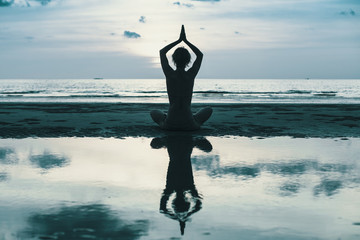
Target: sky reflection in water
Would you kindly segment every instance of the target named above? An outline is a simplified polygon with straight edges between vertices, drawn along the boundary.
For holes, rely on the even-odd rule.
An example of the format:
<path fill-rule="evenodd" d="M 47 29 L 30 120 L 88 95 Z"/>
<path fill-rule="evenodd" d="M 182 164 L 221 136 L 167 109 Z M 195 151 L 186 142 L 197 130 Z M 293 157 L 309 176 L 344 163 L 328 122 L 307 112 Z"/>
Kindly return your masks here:
<path fill-rule="evenodd" d="M 262 139 L 255 139 L 234 137 L 224 138 L 210 137 L 206 139 L 187 135 L 169 136 L 151 139 L 146 138 L 107 139 L 89 138 L 29 139 L 0 139 L 0 239 L 24 238 L 29 239 L 84 239 L 88 238 L 107 239 L 178 239 L 184 231 L 183 239 L 238 239 L 240 234 L 245 239 L 358 239 L 360 232 L 359 224 L 360 174 L 359 158 L 360 154 L 360 139 L 293 139 L 285 137 Z"/>

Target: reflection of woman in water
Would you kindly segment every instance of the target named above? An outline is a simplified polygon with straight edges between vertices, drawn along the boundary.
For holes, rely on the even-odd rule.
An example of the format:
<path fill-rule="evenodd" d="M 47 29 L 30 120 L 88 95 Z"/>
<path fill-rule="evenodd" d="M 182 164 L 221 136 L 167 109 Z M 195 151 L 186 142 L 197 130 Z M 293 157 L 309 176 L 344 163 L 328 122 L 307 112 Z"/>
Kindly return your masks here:
<path fill-rule="evenodd" d="M 204 138 L 197 138 L 193 139 L 192 136 L 184 136 L 171 136 L 160 138 L 156 138 L 152 140 L 151 145 L 154 148 L 168 147 L 167 148 L 170 160 L 167 173 L 166 187 L 163 192 L 160 203 L 160 212 L 172 219 L 179 221 L 181 233 L 183 236 L 186 222 L 190 217 L 190 216 L 200 210 L 202 205 L 201 198 L 195 186 L 193 176 L 191 161 L 191 155 L 193 147 L 197 147 L 206 152 L 210 152 L 212 148 L 211 144 Z M 171 202 L 171 207 L 166 206 Z"/>
<path fill-rule="evenodd" d="M 179 39 L 160 50 L 161 65 L 166 78 L 167 91 L 170 104 L 167 115 L 164 113 L 158 110 L 151 111 L 151 117 L 161 128 L 171 130 L 194 130 L 199 129 L 202 124 L 207 120 L 208 120 L 212 113 L 212 109 L 209 107 L 202 109 L 194 115 L 191 113 L 191 102 L 194 84 L 194 80 L 200 68 L 203 56 L 202 52 L 195 46 L 188 41 L 186 37 L 184 26 L 182 26 L 181 33 Z M 174 71 L 170 66 L 166 54 L 171 49 L 183 41 L 195 53 L 196 59 L 190 69 L 186 70 L 185 69 L 190 62 L 190 53 L 183 47 L 177 48 L 172 56 L 176 69 Z"/>

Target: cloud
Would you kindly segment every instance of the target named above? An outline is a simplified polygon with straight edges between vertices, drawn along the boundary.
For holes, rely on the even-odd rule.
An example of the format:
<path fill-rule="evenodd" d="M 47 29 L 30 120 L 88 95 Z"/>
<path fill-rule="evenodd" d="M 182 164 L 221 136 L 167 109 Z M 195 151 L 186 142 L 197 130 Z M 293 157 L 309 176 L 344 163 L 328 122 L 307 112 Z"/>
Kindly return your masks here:
<path fill-rule="evenodd" d="M 194 1 L 207 2 L 219 2 L 222 0 L 192 0 L 190 1 Z"/>
<path fill-rule="evenodd" d="M 41 3 L 41 5 L 45 6 L 46 5 L 52 1 L 53 0 L 36 0 L 36 1 Z"/>
<path fill-rule="evenodd" d="M 58 2 L 62 0 L 0 0 L 0 7 L 6 7 L 13 6 L 24 7 L 41 6 L 45 6 L 49 4 L 51 2 Z"/>
<path fill-rule="evenodd" d="M 46 170 L 57 167 L 63 167 L 69 164 L 70 160 L 69 158 L 62 156 L 57 155 L 55 154 L 51 154 L 46 152 L 40 155 L 36 155 L 30 156 L 30 161 L 35 165 L 38 167 Z"/>
<path fill-rule="evenodd" d="M 238 166 L 221 166 L 220 162 L 220 158 L 217 154 L 212 156 L 196 156 L 192 157 L 192 162 L 194 165 L 194 169 L 198 171 L 201 170 L 205 170 L 209 176 L 213 178 L 220 177 L 226 175 L 230 175 L 242 177 L 247 178 L 254 178 L 258 176 L 260 174 L 261 170 L 260 166 L 256 165 Z"/>
<path fill-rule="evenodd" d="M 220 178 L 226 175 L 230 175 L 247 179 L 256 178 L 265 172 L 280 176 L 287 180 L 279 187 L 280 195 L 292 195 L 299 192 L 299 191 L 306 183 L 299 182 L 298 178 L 311 172 L 317 176 L 323 176 L 324 178 L 317 185 L 313 186 L 313 192 L 314 196 L 318 196 L 323 193 L 327 196 L 331 196 L 337 194 L 342 189 L 350 185 L 359 183 L 359 178 L 345 177 L 348 176 L 352 176 L 354 170 L 354 166 L 336 163 L 332 164 L 325 164 L 310 160 L 303 161 L 273 163 L 255 164 L 241 164 L 230 166 L 228 166 L 221 164 L 219 155 L 212 155 L 208 156 L 196 156 L 192 157 L 192 161 L 195 171 L 206 171 L 207 175 L 213 178 Z M 334 178 L 333 174 L 338 175 L 338 177 Z"/>
<path fill-rule="evenodd" d="M 141 35 L 135 32 L 128 31 L 124 31 L 124 36 L 127 38 L 140 38 L 141 36 Z"/>
<path fill-rule="evenodd" d="M 17 234 L 23 239 L 33 238 L 40 239 L 119 239 L 134 240 L 147 235 L 149 230 L 149 221 L 144 219 L 133 221 L 127 220 L 125 217 L 121 219 L 114 210 L 110 209 L 107 205 L 97 204 L 90 205 L 66 206 L 55 210 L 55 212 L 47 212 L 35 213 L 28 218 L 28 228 L 21 230 Z"/>
<path fill-rule="evenodd" d="M 14 164 L 18 162 L 18 160 L 16 154 L 13 149 L 7 148 L 0 148 L 0 164 Z"/>
<path fill-rule="evenodd" d="M 234 31 L 234 33 L 235 35 L 244 36 L 244 34 L 238 31 Z"/>
<path fill-rule="evenodd" d="M 317 196 L 321 193 L 323 193 L 327 196 L 331 196 L 339 192 L 343 187 L 343 182 L 340 180 L 332 180 L 324 179 L 326 180 L 322 180 L 320 184 L 314 187 L 314 195 Z"/>
<path fill-rule="evenodd" d="M 5 172 L 0 172 L 0 182 L 7 181 L 8 179 L 9 178 L 7 173 Z"/>
<path fill-rule="evenodd" d="M 342 11 L 341 10 L 340 15 L 348 16 L 346 15 L 355 16 L 356 14 L 356 12 L 352 9 L 347 10 L 349 11 Z"/>
<path fill-rule="evenodd" d="M 194 6 L 193 4 L 185 4 L 187 3 L 181 5 L 189 8 L 190 8 Z"/>
<path fill-rule="evenodd" d="M 14 2 L 14 0 L 0 0 L 0 7 L 6 7 L 11 6 Z"/>
<path fill-rule="evenodd" d="M 139 22 L 144 23 L 146 23 L 146 17 L 145 16 L 141 16 L 139 20 Z"/>
<path fill-rule="evenodd" d="M 182 3 L 178 1 L 177 2 L 173 2 L 173 5 L 182 6 L 190 8 L 194 7 L 194 5 L 189 3 Z"/>

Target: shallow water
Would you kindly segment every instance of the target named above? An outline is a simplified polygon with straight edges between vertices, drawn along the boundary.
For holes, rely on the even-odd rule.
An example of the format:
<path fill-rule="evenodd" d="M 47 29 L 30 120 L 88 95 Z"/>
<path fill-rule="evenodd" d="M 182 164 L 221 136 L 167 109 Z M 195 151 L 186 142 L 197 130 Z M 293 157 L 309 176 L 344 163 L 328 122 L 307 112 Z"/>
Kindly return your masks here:
<path fill-rule="evenodd" d="M 153 139 L 147 138 L 103 139 L 95 138 L 13 139 L 0 139 L 0 239 L 359 239 L 360 235 L 360 139 L 297 139 L 281 137 L 263 139 L 236 137 L 215 137 L 203 138 L 181 135 Z M 181 237 L 181 225 L 185 235 Z"/>

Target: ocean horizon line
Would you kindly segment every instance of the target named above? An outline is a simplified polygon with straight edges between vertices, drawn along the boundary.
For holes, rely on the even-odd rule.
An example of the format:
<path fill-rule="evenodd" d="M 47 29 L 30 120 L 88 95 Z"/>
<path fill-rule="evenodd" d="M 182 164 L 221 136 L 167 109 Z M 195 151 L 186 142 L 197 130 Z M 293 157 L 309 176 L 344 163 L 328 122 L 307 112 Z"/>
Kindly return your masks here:
<path fill-rule="evenodd" d="M 72 77 L 66 78 L 68 77 L 59 78 L 55 77 L 51 77 L 47 78 L 43 77 L 33 78 L 35 77 L 28 78 L 24 78 L 10 77 L 8 78 L 0 78 L 0 82 L 2 80 L 91 80 L 143 80 L 154 80 L 165 79 L 165 77 L 153 78 L 114 78 L 98 77 L 80 78 Z M 305 77 L 303 78 L 198 78 L 194 81 L 199 80 L 215 80 L 219 79 L 224 80 L 360 80 L 360 76 L 359 78 L 309 78 Z"/>

